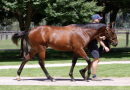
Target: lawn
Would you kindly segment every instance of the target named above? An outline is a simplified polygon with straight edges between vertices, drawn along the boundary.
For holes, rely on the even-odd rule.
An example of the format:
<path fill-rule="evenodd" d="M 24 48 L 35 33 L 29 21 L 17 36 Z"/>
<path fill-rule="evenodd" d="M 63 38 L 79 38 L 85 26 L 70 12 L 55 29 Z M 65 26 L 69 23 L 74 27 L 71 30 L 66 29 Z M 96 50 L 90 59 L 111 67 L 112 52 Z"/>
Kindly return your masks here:
<path fill-rule="evenodd" d="M 47 64 L 62 63 L 70 63 L 72 62 L 73 52 L 69 51 L 69 52 L 58 51 L 54 50 L 47 50 L 46 53 L 45 63 Z M 130 60 L 130 50 L 124 49 L 125 50 L 120 50 L 112 49 L 114 50 L 110 50 L 112 51 L 108 53 L 100 53 L 100 61 L 123 61 Z M 19 52 L 21 51 L 0 51 L 0 66 L 11 65 L 20 65 L 23 59 L 19 58 Z M 26 63 L 30 65 L 34 64 L 38 64 L 38 59 L 39 61 L 38 57 L 39 57 L 37 53 L 35 56 L 35 58 L 33 58 L 28 62 Z M 86 63 L 86 62 L 83 58 L 79 57 L 77 63 L 82 62 L 82 63 Z M 86 49 L 86 52 L 90 58 L 92 60 L 93 60 L 91 56 Z"/>
<path fill-rule="evenodd" d="M 130 71 L 129 73 L 130 67 L 129 68 L 130 64 L 105 64 L 103 65 L 98 65 L 98 68 L 97 73 L 98 77 L 130 77 Z M 67 66 L 63 67 L 46 67 L 49 73 L 52 77 L 69 77 L 70 66 Z M 41 68 L 24 68 L 21 74 L 21 78 L 24 77 L 45 77 L 45 75 L 42 70 Z M 19 69 L 0 69 L 0 77 L 16 77 L 17 75 L 17 70 Z M 79 70 L 85 68 L 86 66 L 84 65 L 82 66 L 75 66 L 73 74 L 74 74 L 74 77 L 81 77 L 80 72 L 79 74 Z"/>
<path fill-rule="evenodd" d="M 117 48 L 127 47 L 126 46 L 126 34 L 117 34 L 118 42 Z M 130 41 L 128 46 L 129 48 L 130 46 Z M 130 35 L 129 37 L 129 42 L 130 40 Z M 116 47 L 111 46 L 114 48 Z"/>
<path fill-rule="evenodd" d="M 32 86 L 33 85 L 29 86 L 25 85 L 27 86 L 21 86 L 17 85 L 17 86 L 6 85 L 4 86 L 0 86 L 0 90 L 129 90 L 130 88 L 129 86 L 36 86 L 34 85 Z"/>
<path fill-rule="evenodd" d="M 21 86 L 17 85 L 17 86 L 6 85 L 4 86 L 0 86 L 0 90 L 87 90 L 85 89 L 90 90 L 129 90 L 130 88 L 129 86 L 36 86 L 34 85 L 32 86 L 33 85 L 29 86 L 25 85 L 27 86 Z"/>
<path fill-rule="evenodd" d="M 17 46 L 14 44 L 13 43 L 11 39 L 11 37 L 10 37 L 6 40 L 4 39 L 0 41 L 1 45 L 0 43 L 0 49 L 20 49 L 20 47 L 21 46 Z M 118 42 L 118 44 L 116 48 L 119 48 L 126 47 L 126 34 L 117 34 Z M 129 44 L 128 46 L 130 47 L 130 41 Z M 129 35 L 129 40 L 130 40 L 130 36 Z M 19 45 L 20 45 L 20 41 L 19 40 Z M 113 48 L 115 48 L 114 46 Z"/>
<path fill-rule="evenodd" d="M 20 40 L 19 42 L 19 46 L 17 46 L 13 43 L 11 39 L 10 38 L 6 40 L 5 39 L 1 40 L 0 41 L 0 50 L 3 49 L 20 49 Z"/>

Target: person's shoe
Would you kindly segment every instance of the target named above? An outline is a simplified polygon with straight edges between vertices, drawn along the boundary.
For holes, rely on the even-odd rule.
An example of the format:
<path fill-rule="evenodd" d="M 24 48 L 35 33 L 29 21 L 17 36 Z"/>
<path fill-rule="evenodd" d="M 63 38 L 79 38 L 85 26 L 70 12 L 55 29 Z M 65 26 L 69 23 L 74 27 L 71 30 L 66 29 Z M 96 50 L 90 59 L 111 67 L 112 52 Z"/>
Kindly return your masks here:
<path fill-rule="evenodd" d="M 93 78 L 92 77 L 92 81 L 102 81 L 102 79 L 97 77 Z"/>
<path fill-rule="evenodd" d="M 84 80 L 85 78 L 85 73 L 83 69 L 78 71 L 80 72 L 80 73 Z"/>

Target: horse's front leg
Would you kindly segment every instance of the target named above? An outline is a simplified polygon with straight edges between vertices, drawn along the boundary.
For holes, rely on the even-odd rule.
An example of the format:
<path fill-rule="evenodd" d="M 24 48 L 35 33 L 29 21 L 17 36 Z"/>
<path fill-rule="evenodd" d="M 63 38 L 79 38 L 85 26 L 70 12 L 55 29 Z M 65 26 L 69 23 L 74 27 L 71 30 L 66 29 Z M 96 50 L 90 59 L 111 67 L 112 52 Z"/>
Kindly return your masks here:
<path fill-rule="evenodd" d="M 20 77 L 20 75 L 25 64 L 37 53 L 35 49 L 33 48 L 31 48 L 30 52 L 29 52 L 22 62 L 20 67 L 19 68 L 17 72 L 17 78 L 16 78 L 19 82 L 21 80 Z"/>
<path fill-rule="evenodd" d="M 91 61 L 88 56 L 87 56 L 85 60 L 87 61 L 88 65 L 88 76 L 84 79 L 88 80 L 86 81 L 89 82 L 89 78 L 91 73 L 90 67 L 91 69 Z"/>
<path fill-rule="evenodd" d="M 91 61 L 87 55 L 83 48 L 82 48 L 80 49 L 79 49 L 76 51 L 78 55 L 85 59 L 87 61 L 88 65 L 88 77 L 87 75 L 86 79 L 88 82 L 91 72 L 90 67 L 91 69 Z"/>
<path fill-rule="evenodd" d="M 71 81 L 75 81 L 73 75 L 73 70 L 77 61 L 78 57 L 78 55 L 74 53 L 73 56 L 73 58 L 71 68 L 69 74 L 70 78 L 71 76 Z"/>

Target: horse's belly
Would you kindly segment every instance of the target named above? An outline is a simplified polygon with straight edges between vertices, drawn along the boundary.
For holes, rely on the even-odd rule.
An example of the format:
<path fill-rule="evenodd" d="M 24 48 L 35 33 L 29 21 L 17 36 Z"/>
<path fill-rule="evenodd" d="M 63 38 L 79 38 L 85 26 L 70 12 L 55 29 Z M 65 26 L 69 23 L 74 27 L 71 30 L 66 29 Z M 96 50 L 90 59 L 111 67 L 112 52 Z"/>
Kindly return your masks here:
<path fill-rule="evenodd" d="M 48 45 L 54 49 L 62 51 L 72 51 L 72 46 L 70 40 L 70 38 L 68 34 L 59 34 L 61 35 L 57 34 L 58 35 L 54 34 L 50 37 L 52 38 L 49 38 L 49 40 Z"/>
<path fill-rule="evenodd" d="M 56 50 L 63 51 L 73 51 L 72 46 L 68 45 L 64 45 L 54 44 L 49 44 L 49 48 L 50 47 Z"/>

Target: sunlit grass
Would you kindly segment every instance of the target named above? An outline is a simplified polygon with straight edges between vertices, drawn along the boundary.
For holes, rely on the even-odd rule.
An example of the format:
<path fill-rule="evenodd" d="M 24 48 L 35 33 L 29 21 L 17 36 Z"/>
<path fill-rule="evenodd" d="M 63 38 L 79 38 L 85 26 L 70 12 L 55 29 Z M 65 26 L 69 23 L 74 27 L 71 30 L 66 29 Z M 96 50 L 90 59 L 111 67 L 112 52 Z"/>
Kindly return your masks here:
<path fill-rule="evenodd" d="M 10 36 L 7 40 L 5 39 L 0 40 L 0 49 L 20 49 L 20 40 L 19 42 L 19 46 L 16 46 L 12 41 Z M 117 34 L 118 42 L 118 44 L 116 48 L 121 48 L 125 48 L 126 46 L 126 34 Z M 128 46 L 129 48 L 130 46 L 130 41 Z M 129 42 L 130 40 L 130 35 L 129 37 Z M 115 48 L 115 47 L 112 46 L 112 48 Z"/>
<path fill-rule="evenodd" d="M 73 56 L 73 52 L 67 52 L 52 50 L 47 50 L 46 53 L 45 64 L 49 64 L 62 63 L 71 63 L 72 61 Z M 111 50 L 111 52 L 107 53 L 100 53 L 100 62 L 107 61 L 125 61 L 130 60 L 130 50 L 124 49 L 126 50 Z M 19 52 L 21 51 L 0 51 L 0 66 L 11 65 L 20 65 L 22 63 L 23 59 L 21 58 L 19 58 Z M 38 54 L 35 55 L 36 58 L 33 58 L 26 63 L 29 65 L 38 64 L 39 58 Z M 77 63 L 87 63 L 83 58 L 79 57 L 77 61 Z M 86 50 L 87 55 L 89 56 L 91 61 L 93 60 L 90 54 L 90 52 L 89 54 Z"/>
<path fill-rule="evenodd" d="M 121 48 L 126 47 L 126 34 L 117 34 L 118 42 L 118 44 L 116 48 Z M 130 46 L 130 41 L 128 46 L 129 48 Z M 130 35 L 129 37 L 129 42 L 130 40 Z M 115 47 L 114 46 L 114 48 L 115 48 Z"/>
<path fill-rule="evenodd" d="M 16 86 L 8 85 L 1 85 L 0 88 L 0 90 L 87 90 L 85 89 L 90 90 L 129 90 L 130 88 L 130 86 L 44 86 L 30 85 L 31 86 L 25 85 L 16 85 L 18 86 L 14 85 Z"/>
<path fill-rule="evenodd" d="M 12 39 L 6 39 L 8 40 L 2 39 L 4 40 L 0 40 L 0 49 L 20 49 L 20 43 L 19 41 L 19 46 L 17 46 L 10 40 Z"/>
<path fill-rule="evenodd" d="M 129 68 L 130 64 L 108 64 L 100 65 L 99 63 L 97 73 L 98 78 L 99 77 L 130 77 L 130 71 L 129 73 L 130 68 L 130 66 Z M 46 68 L 51 76 L 54 77 L 69 77 L 69 73 L 71 66 L 67 66 L 63 67 L 46 67 Z M 24 68 L 21 74 L 21 77 L 46 77 L 44 73 L 41 68 Z M 17 70 L 19 69 L 1 69 L 0 72 L 0 77 L 16 77 L 17 75 Z M 73 73 L 74 77 L 81 77 L 81 74 L 80 76 L 79 70 L 82 69 L 86 67 L 85 65 L 81 66 L 75 66 L 74 71 Z"/>

